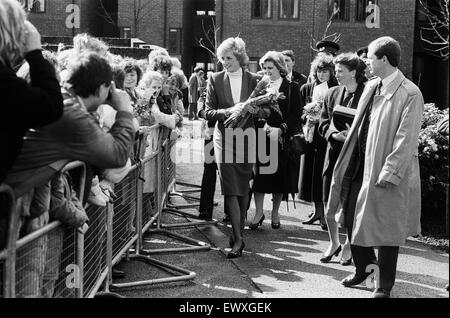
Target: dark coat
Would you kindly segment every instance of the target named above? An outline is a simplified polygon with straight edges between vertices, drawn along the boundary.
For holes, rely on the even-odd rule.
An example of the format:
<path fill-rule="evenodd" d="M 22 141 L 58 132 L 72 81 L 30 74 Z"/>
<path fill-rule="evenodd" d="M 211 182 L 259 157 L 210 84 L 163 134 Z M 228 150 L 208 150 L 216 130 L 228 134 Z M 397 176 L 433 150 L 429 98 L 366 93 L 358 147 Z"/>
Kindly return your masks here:
<path fill-rule="evenodd" d="M 299 72 L 293 71 L 291 81 L 297 83 L 299 88 L 300 89 L 303 85 L 307 83 L 307 77 Z"/>
<path fill-rule="evenodd" d="M 318 130 L 319 134 L 328 142 L 326 152 L 323 170 L 323 174 L 331 177 L 335 164 L 343 145 L 344 144 L 331 138 L 331 135 L 339 132 L 334 125 L 332 121 L 334 107 L 338 105 L 344 106 L 356 109 L 360 98 L 365 86 L 363 82 L 358 86 L 354 94 L 351 105 L 344 105 L 344 101 L 348 95 L 347 90 L 344 85 L 330 88 L 326 97 L 322 108 L 321 117 Z"/>
<path fill-rule="evenodd" d="M 283 149 L 283 145 L 278 143 L 278 164 L 276 172 L 272 174 L 262 174 L 260 168 L 269 166 L 269 163 L 263 165 L 258 159 L 257 166 L 257 174 L 254 181 L 253 191 L 264 193 L 282 193 L 286 195 L 290 193 L 297 193 L 298 189 L 297 185 L 298 181 L 299 164 L 300 156 L 293 158 L 289 158 Z M 301 127 L 299 124 L 301 119 L 302 109 L 300 105 L 300 91 L 297 83 L 288 81 L 284 78 L 279 90 L 288 98 L 277 101 L 283 117 L 273 111 L 267 119 L 267 124 L 272 127 L 282 128 L 284 132 L 283 137 L 288 137 L 298 132 Z M 258 133 L 258 138 L 266 138 L 266 153 L 270 148 L 270 143 L 269 138 Z M 259 141 L 257 144 L 260 145 Z"/>
<path fill-rule="evenodd" d="M 0 121 L 0 143 L 3 150 L 0 159 L 0 182 L 3 181 L 7 172 L 11 167 L 18 155 L 23 145 L 23 138 L 28 129 L 35 128 L 52 123 L 62 116 L 63 110 L 63 99 L 61 95 L 60 86 L 56 77 L 55 71 L 52 65 L 44 59 L 40 50 L 36 50 L 29 53 L 25 57 L 30 66 L 30 70 L 31 84 L 28 84 L 24 79 L 18 78 L 13 70 L 0 62 L 0 90 L 1 94 Z"/>
<path fill-rule="evenodd" d="M 322 179 L 322 174 L 326 150 L 327 144 L 326 140 L 319 134 L 318 129 L 319 124 L 317 124 L 314 133 L 313 140 L 307 152 L 302 157 L 302 163 L 300 168 L 299 183 L 299 199 L 310 202 L 322 202 L 322 192 L 323 188 Z M 313 90 L 316 84 L 314 83 L 309 83 L 303 85 L 300 89 L 300 102 L 302 110 L 306 104 L 311 102 Z M 336 81 L 327 83 L 330 88 L 338 85 Z M 302 120 L 306 123 L 306 118 Z"/>

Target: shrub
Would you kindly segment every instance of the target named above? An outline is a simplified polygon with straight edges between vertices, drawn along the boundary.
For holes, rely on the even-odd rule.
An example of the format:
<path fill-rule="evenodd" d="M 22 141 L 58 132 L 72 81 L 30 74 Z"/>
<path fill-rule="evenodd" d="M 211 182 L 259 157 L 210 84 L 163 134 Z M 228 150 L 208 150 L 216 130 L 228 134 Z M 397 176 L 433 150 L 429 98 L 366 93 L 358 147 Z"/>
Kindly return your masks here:
<path fill-rule="evenodd" d="M 440 110 L 433 104 L 425 104 L 425 110 L 423 116 L 422 126 L 419 136 L 419 157 L 421 181 L 422 203 L 422 221 L 425 223 L 430 222 L 434 223 L 438 222 L 445 226 L 446 196 L 446 190 L 449 180 L 449 171 L 448 154 L 449 146 L 448 137 L 440 134 L 437 130 L 437 124 L 440 120 L 449 115 L 448 108 L 444 110 Z"/>

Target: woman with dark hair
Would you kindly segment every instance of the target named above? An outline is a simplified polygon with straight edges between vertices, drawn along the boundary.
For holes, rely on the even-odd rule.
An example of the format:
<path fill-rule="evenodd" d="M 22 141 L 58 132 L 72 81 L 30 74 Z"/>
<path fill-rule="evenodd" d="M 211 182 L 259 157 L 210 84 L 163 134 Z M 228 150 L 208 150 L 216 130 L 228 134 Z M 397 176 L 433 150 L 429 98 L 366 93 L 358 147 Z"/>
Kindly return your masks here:
<path fill-rule="evenodd" d="M 300 160 L 300 156 L 295 156 L 292 158 L 286 155 L 284 141 L 294 134 L 298 132 L 301 114 L 299 87 L 297 83 L 289 81 L 286 77 L 287 73 L 287 67 L 284 60 L 284 56 L 281 52 L 269 51 L 261 58 L 260 63 L 261 68 L 270 79 L 269 87 L 283 94 L 287 98 L 277 100 L 281 113 L 272 111 L 266 120 L 262 119 L 258 121 L 266 133 L 265 140 L 261 140 L 257 143 L 258 147 L 265 143 L 266 147 L 266 154 L 268 149 L 272 152 L 271 140 L 277 144 L 276 151 L 276 157 L 274 158 L 273 153 L 269 153 L 270 162 L 264 164 L 257 160 L 257 169 L 253 187 L 256 211 L 253 221 L 249 226 L 250 229 L 257 229 L 262 223 L 265 217 L 263 210 L 264 197 L 266 193 L 272 193 L 272 206 L 271 225 L 274 230 L 280 227 L 279 207 L 284 196 L 285 200 L 289 194 L 293 194 L 297 192 L 299 166 Z M 273 159 L 277 161 L 276 171 L 272 173 L 264 172 L 260 169 L 268 169 L 268 166 L 274 164 Z M 258 139 L 261 135 L 258 132 Z M 258 149 L 257 153 L 261 153 Z"/>
<path fill-rule="evenodd" d="M 319 219 L 321 226 L 325 231 L 326 225 L 324 218 L 324 207 L 322 199 L 322 173 L 327 143 L 318 132 L 318 120 L 314 124 L 312 142 L 308 144 L 308 151 L 302 157 L 300 166 L 299 183 L 299 198 L 304 201 L 313 202 L 314 206 L 314 212 L 309 215 L 309 219 L 303 222 L 303 224 L 312 224 Z M 300 89 L 300 101 L 302 109 L 309 103 L 313 102 L 313 98 L 314 89 L 320 84 L 327 82 L 328 88 L 338 86 L 334 73 L 333 55 L 325 54 L 318 54 L 311 64 L 310 76 L 313 80 L 312 83 L 304 84 Z M 302 116 L 303 122 L 306 123 L 306 116 Z"/>
<path fill-rule="evenodd" d="M 128 58 L 124 63 L 122 67 L 125 73 L 124 87 L 130 98 L 134 107 L 137 104 L 141 98 L 139 94 L 136 89 L 137 88 L 142 77 L 142 69 L 138 66 L 137 61 L 132 60 Z"/>
<path fill-rule="evenodd" d="M 319 126 L 319 133 L 328 142 L 327 149 L 323 171 L 323 200 L 325 207 L 327 204 L 333 171 L 335 165 L 347 135 L 348 127 L 344 129 L 333 121 L 333 110 L 338 105 L 354 109 L 356 109 L 367 80 L 365 73 L 366 66 L 363 60 L 353 53 L 344 53 L 339 55 L 334 59 L 336 78 L 340 86 L 334 87 L 329 90 L 323 104 Z M 330 261 L 333 256 L 337 256 L 341 250 L 337 223 L 333 216 L 328 215 L 325 210 L 326 219 L 330 240 L 330 244 L 320 261 L 326 263 Z M 344 246 L 340 262 L 343 266 L 351 264 L 351 252 L 348 237 Z"/>
<path fill-rule="evenodd" d="M 215 156 L 221 182 L 222 190 L 233 230 L 233 234 L 230 240 L 231 250 L 226 257 L 231 258 L 240 257 L 245 246 L 243 239 L 244 222 L 249 200 L 250 181 L 253 167 L 251 156 L 255 154 L 255 130 L 253 118 L 247 120 L 242 129 L 249 138 L 232 138 L 243 134 L 239 129 L 225 128 L 224 121 L 233 114 L 241 111 L 244 106 L 252 114 L 257 114 L 257 108 L 252 106 L 248 103 L 244 104 L 257 85 L 258 76 L 243 69 L 249 60 L 243 39 L 237 38 L 227 38 L 217 49 L 217 55 L 224 68 L 224 71 L 212 74 L 208 82 L 205 109 L 205 118 L 209 121 L 216 121 L 213 138 Z"/>

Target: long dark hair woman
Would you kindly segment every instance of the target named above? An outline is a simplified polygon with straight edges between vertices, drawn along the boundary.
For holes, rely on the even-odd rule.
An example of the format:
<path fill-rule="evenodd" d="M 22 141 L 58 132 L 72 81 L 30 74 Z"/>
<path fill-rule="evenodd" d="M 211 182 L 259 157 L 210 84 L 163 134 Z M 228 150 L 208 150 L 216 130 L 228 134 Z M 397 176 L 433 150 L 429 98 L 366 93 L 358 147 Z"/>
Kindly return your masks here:
<path fill-rule="evenodd" d="M 336 162 L 346 138 L 349 127 L 343 127 L 343 125 L 333 120 L 333 111 L 337 105 L 353 109 L 356 109 L 367 80 L 365 73 L 366 66 L 363 60 L 353 53 L 344 53 L 337 56 L 334 60 L 336 78 L 340 86 L 331 88 L 328 92 L 323 104 L 319 126 L 319 133 L 328 142 L 323 172 L 323 197 L 324 205 L 327 205 L 333 171 Z M 339 238 L 338 225 L 333 216 L 328 216 L 325 210 L 326 219 L 330 240 L 330 244 L 320 261 L 326 263 L 330 261 L 333 256 L 337 256 L 342 249 L 340 243 Z M 351 265 L 351 251 L 348 236 L 343 250 L 340 262 L 343 265 Z"/>
<path fill-rule="evenodd" d="M 248 205 L 250 187 L 249 183 L 252 175 L 253 163 L 251 157 L 256 153 L 255 146 L 255 129 L 253 119 L 247 121 L 243 127 L 243 131 L 249 130 L 246 135 L 250 138 L 236 138 L 238 142 L 234 142 L 233 135 L 240 133 L 231 128 L 225 128 L 224 121 L 234 113 L 239 112 L 242 108 L 242 103 L 246 101 L 256 87 L 259 76 L 243 69 L 249 60 L 246 51 L 244 41 L 239 37 L 226 39 L 217 49 L 217 55 L 225 70 L 211 75 L 208 82 L 205 106 L 205 116 L 207 121 L 217 121 L 215 127 L 213 136 L 214 152 L 221 182 L 222 190 L 233 230 L 233 234 L 230 240 L 231 250 L 227 257 L 234 258 L 241 256 L 244 248 L 243 233 L 245 218 Z M 247 110 L 251 113 L 256 113 L 256 108 L 247 104 Z M 241 140 L 244 144 L 238 144 Z"/>
<path fill-rule="evenodd" d="M 314 211 L 308 216 L 308 220 L 304 221 L 303 224 L 312 224 L 319 219 L 321 226 L 325 231 L 326 225 L 324 218 L 324 207 L 322 199 L 322 173 L 327 143 L 318 132 L 318 118 L 313 125 L 313 134 L 312 141 L 309 145 L 308 151 L 303 155 L 301 159 L 299 179 L 299 198 L 304 201 L 313 202 L 314 206 Z M 329 89 L 330 88 L 338 85 L 334 73 L 333 56 L 323 53 L 319 53 L 311 64 L 310 76 L 313 80 L 312 83 L 304 84 L 300 90 L 300 101 L 302 109 L 309 103 L 313 102 L 313 95 L 317 86 L 326 82 Z M 303 122 L 306 124 L 307 119 L 303 116 Z"/>
<path fill-rule="evenodd" d="M 267 119 L 261 119 L 258 126 L 262 126 L 262 128 L 257 128 L 265 131 L 264 135 L 258 132 L 258 139 L 262 136 L 264 140 L 259 140 L 257 146 L 266 145 L 266 154 L 268 149 L 271 151 L 275 150 L 276 158 L 272 153 L 268 154 L 270 159 L 268 163 L 264 164 L 257 160 L 257 169 L 253 187 L 256 211 L 254 218 L 251 224 L 249 225 L 250 229 L 257 229 L 262 223 L 265 218 L 263 208 L 264 197 L 266 193 L 272 193 L 272 206 L 271 227 L 277 230 L 280 226 L 279 208 L 283 198 L 287 199 L 288 195 L 297 193 L 298 175 L 299 170 L 300 156 L 295 156 L 292 158 L 286 154 L 284 141 L 296 133 L 300 128 L 301 113 L 299 87 L 297 83 L 286 80 L 287 68 L 285 63 L 283 54 L 275 51 L 269 51 L 261 58 L 260 63 L 261 68 L 270 81 L 269 85 L 280 93 L 283 93 L 284 99 L 279 99 L 278 103 L 281 113 L 275 112 L 271 112 Z M 269 170 L 268 166 L 276 164 L 276 171 L 272 172 L 262 170 L 264 169 Z M 276 149 L 270 148 L 271 140 L 275 141 Z M 276 159 L 274 163 L 272 159 Z M 260 153 L 259 148 L 257 153 Z"/>

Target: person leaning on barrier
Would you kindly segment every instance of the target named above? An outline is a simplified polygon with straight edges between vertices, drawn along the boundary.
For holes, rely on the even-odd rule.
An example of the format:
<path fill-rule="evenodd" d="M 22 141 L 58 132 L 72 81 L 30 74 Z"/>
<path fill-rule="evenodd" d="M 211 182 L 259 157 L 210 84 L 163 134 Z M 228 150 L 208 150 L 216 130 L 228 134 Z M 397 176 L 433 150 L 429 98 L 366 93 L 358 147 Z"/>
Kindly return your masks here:
<path fill-rule="evenodd" d="M 0 91 L 2 98 L 0 110 L 0 140 L 3 150 L 0 159 L 0 183 L 4 180 L 6 173 L 10 169 L 19 153 L 23 143 L 23 137 L 29 128 L 37 128 L 55 121 L 62 116 L 63 108 L 63 102 L 58 81 L 56 77 L 54 68 L 43 58 L 41 50 L 41 41 L 40 34 L 32 24 L 26 20 L 26 14 L 18 2 L 14 0 L 0 0 Z M 21 61 L 24 57 L 30 66 L 31 76 L 31 85 L 22 79 L 18 78 L 13 70 Z"/>
<path fill-rule="evenodd" d="M 46 181 L 69 160 L 80 160 L 101 169 L 122 167 L 126 164 L 132 149 L 135 131 L 133 123 L 132 107 L 128 94 L 123 91 L 117 90 L 112 82 L 112 70 L 106 59 L 93 52 L 87 52 L 73 58 L 68 66 L 68 83 L 70 87 L 63 88 L 64 104 L 64 114 L 59 120 L 38 130 L 29 132 L 21 152 L 5 181 L 12 186 L 18 197 L 29 189 L 31 185 Z M 109 132 L 103 131 L 92 114 L 98 107 L 107 101 L 117 112 L 115 122 Z"/>

